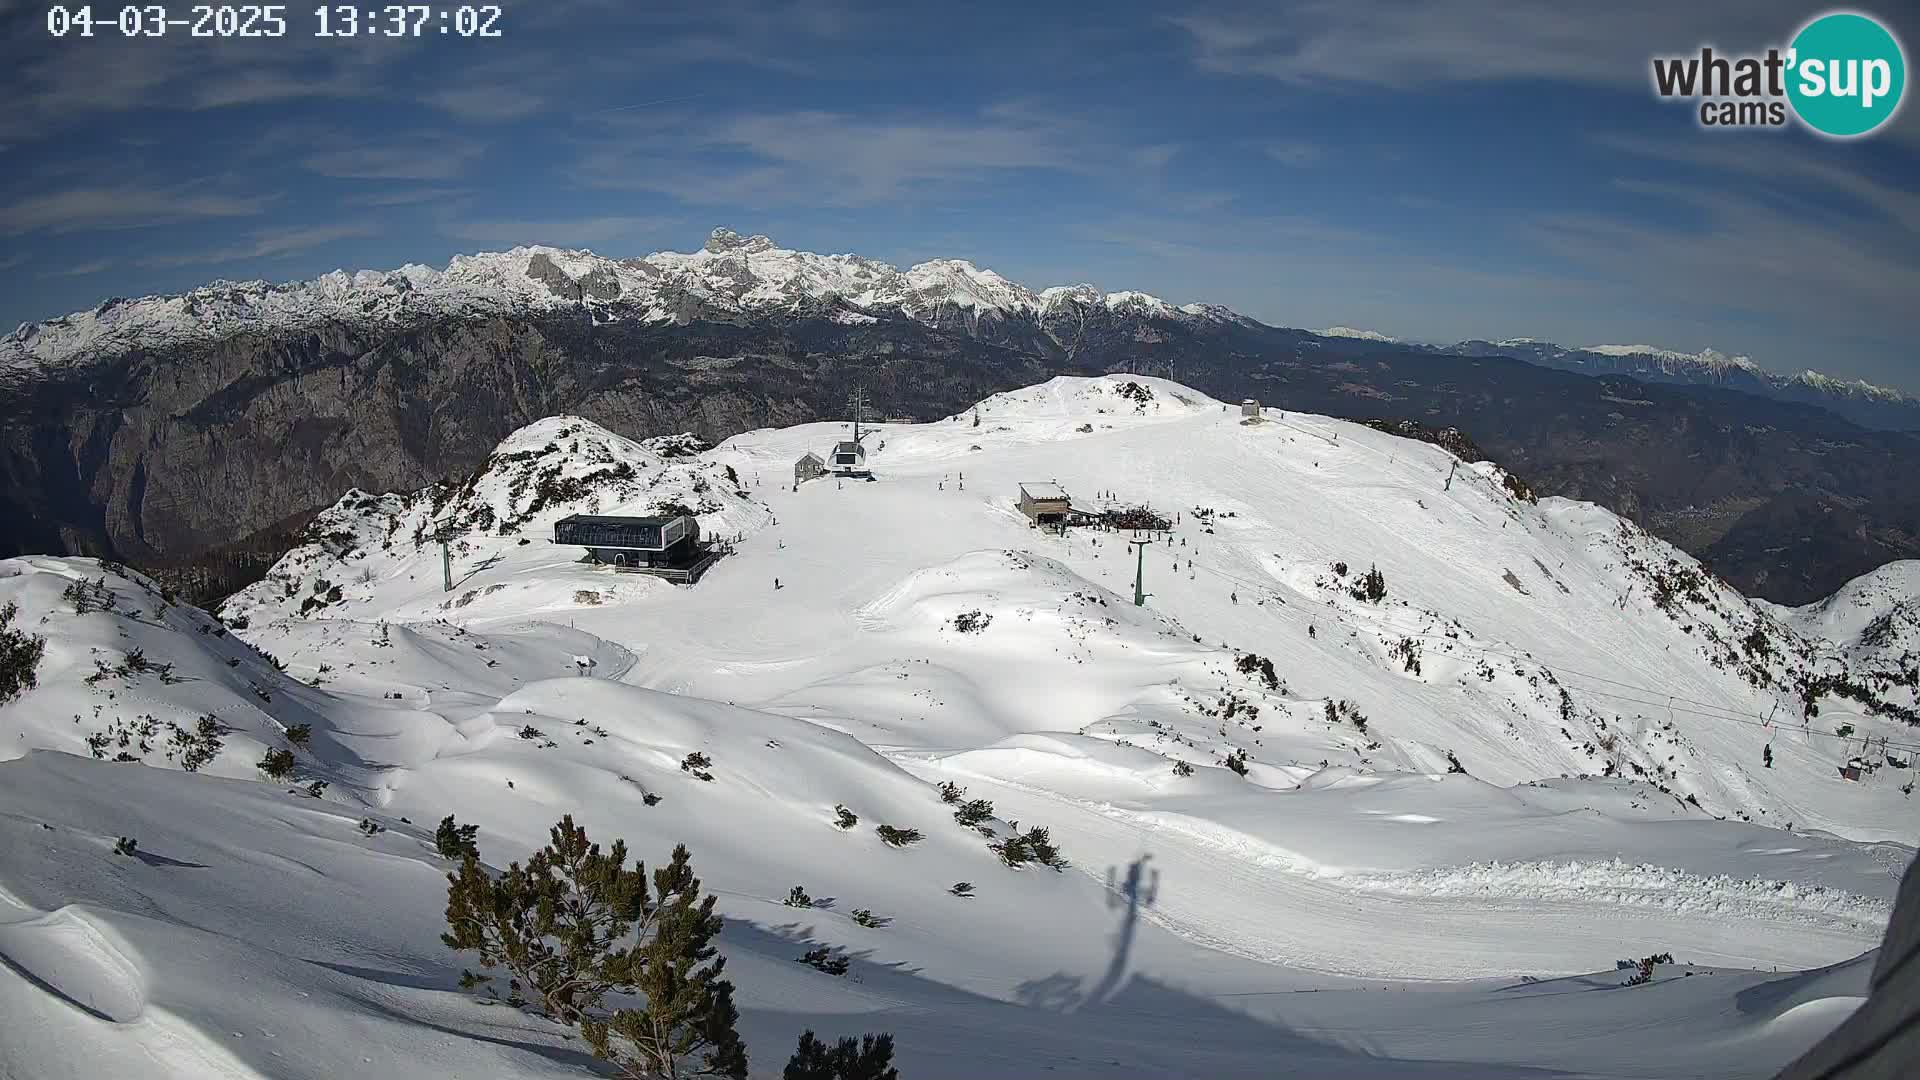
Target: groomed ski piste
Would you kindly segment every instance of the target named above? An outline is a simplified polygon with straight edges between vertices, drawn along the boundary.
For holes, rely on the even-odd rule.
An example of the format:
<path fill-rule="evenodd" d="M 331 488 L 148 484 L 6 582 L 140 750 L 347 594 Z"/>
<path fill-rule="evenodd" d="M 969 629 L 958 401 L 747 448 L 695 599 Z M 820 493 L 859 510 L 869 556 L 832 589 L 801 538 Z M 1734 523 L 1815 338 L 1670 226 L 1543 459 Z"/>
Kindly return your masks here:
<path fill-rule="evenodd" d="M 894 1033 L 902 1077 L 1765 1076 L 1810 1045 L 1857 1006 L 1920 822 L 1911 786 L 1914 569 L 1883 567 L 1824 604 L 1790 611 L 1742 598 L 1676 550 L 1596 506 L 1529 495 L 1496 467 L 1360 425 L 1269 407 L 1256 419 L 1165 379 L 1058 378 L 931 423 L 878 425 L 866 441 L 875 480 L 792 480 L 793 460 L 847 436 L 843 423 L 747 432 L 709 450 L 688 439 L 627 440 L 578 417 L 551 417 L 512 435 L 474 478 L 411 494 L 350 494 L 312 523 L 307 542 L 213 616 L 177 602 L 137 573 L 79 558 L 0 561 L 0 601 L 47 644 L 36 685 L 0 711 L 0 1074 L 40 1077 L 587 1076 L 591 1056 L 568 1028 L 480 1000 L 458 978 L 474 961 L 441 945 L 448 869 L 431 836 L 446 813 L 475 824 L 486 863 L 524 860 L 563 813 L 654 864 L 683 841 L 728 923 L 721 936 L 757 1075 L 777 1076 L 798 1031 Z M 551 539 L 559 516 L 686 509 L 736 548 L 691 588 L 593 565 Z M 1148 505 L 1177 522 L 1167 531 L 1034 530 L 1016 507 L 1020 483 L 1057 482 L 1087 509 Z M 1068 866 L 1008 868 L 942 799 L 943 782 L 993 804 L 988 829 L 1046 825 Z M 204 715 L 226 731 L 218 755 L 191 774 L 180 764 Z M 1665 953 L 1650 985 L 1628 987 L 1616 961 Z M 839 977 L 793 961 L 822 944 L 852 960 Z M 294 775 L 267 781 L 255 764 L 280 747 L 296 751 Z M 874 834 L 882 823 L 925 837 L 896 849 Z M 439 533 L 450 528 L 453 591 L 443 590 Z M 800 884 L 816 906 L 782 905 Z"/>

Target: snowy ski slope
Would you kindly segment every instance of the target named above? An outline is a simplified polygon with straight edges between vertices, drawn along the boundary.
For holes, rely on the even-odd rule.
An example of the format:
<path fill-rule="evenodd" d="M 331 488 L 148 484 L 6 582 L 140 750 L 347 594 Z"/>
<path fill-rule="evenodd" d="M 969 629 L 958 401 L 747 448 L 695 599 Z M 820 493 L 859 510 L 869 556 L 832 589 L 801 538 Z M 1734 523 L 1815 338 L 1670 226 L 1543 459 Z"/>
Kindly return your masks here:
<path fill-rule="evenodd" d="M 74 558 L 0 562 L 0 595 L 48 645 L 38 685 L 0 712 L 0 1007 L 27 1020 L 0 1060 L 21 1076 L 579 1076 L 584 1050 L 552 1024 L 480 1005 L 456 986 L 464 959 L 438 943 L 445 891 L 431 828 L 447 812 L 476 824 L 490 864 L 523 857 L 563 812 L 653 860 L 684 840 L 719 904 L 756 1074 L 776 1075 L 798 1029 L 895 1032 L 904 1076 L 1275 1076 L 1763 1075 L 1810 1045 L 1856 1006 L 1919 824 L 1905 771 L 1888 764 L 1851 783 L 1837 772 L 1869 736 L 1900 761 L 1920 734 L 1889 711 L 1912 705 L 1905 620 L 1919 575 L 1891 566 L 1809 610 L 1787 611 L 1742 599 L 1672 548 L 1590 504 L 1528 499 L 1495 467 L 1357 425 L 1269 408 L 1257 421 L 1164 379 L 1054 379 L 933 424 L 879 426 L 867 442 L 876 480 L 791 482 L 792 460 L 845 434 L 838 423 L 746 433 L 710 450 L 684 440 L 629 441 L 572 417 L 519 431 L 469 481 L 411 494 L 346 496 L 268 576 L 211 616 L 172 602 L 138 575 Z M 739 547 L 692 589 L 592 566 L 550 540 L 558 516 L 685 508 Z M 1131 533 L 1033 531 L 1013 505 L 1020 481 L 1057 481 L 1088 507 L 1149 504 L 1179 521 L 1144 549 L 1145 606 L 1134 606 Z M 994 803 L 990 829 L 1046 824 L 1071 863 L 1064 871 L 1005 868 L 935 790 L 948 780 Z M 171 731 L 210 713 L 230 730 L 221 754 L 192 776 L 169 756 Z M 263 783 L 254 763 L 299 723 L 313 730 L 289 782 Z M 1615 959 L 1673 952 L 1653 986 L 1621 990 Z M 791 962 L 813 943 L 848 950 L 853 971 L 840 979 Z M 114 610 L 75 613 L 79 579 L 105 580 Z M 1818 676 L 1851 679 L 1871 701 L 1799 689 Z M 879 823 L 921 829 L 926 839 L 897 850 L 873 835 Z M 454 526 L 452 592 L 443 591 L 437 530 Z M 779 903 L 795 883 L 829 903 L 803 911 Z M 1379 602 L 1354 595 L 1369 566 L 1386 582 Z M 690 751 L 712 758 L 710 782 L 680 767 Z M 138 836 L 139 859 L 110 853 L 120 835 Z M 853 923 L 854 907 L 892 918 L 880 929 Z"/>

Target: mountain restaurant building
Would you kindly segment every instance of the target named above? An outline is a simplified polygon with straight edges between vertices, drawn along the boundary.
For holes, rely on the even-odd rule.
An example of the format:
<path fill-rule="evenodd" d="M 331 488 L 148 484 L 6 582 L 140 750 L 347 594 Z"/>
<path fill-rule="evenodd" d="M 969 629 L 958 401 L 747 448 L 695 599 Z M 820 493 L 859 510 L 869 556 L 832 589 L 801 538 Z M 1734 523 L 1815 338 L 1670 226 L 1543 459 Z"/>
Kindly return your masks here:
<path fill-rule="evenodd" d="M 637 517 L 575 514 L 557 521 L 554 527 L 554 540 L 556 544 L 585 546 L 594 561 L 624 567 L 684 567 L 694 562 L 699 548 L 699 526 L 692 515 Z"/>

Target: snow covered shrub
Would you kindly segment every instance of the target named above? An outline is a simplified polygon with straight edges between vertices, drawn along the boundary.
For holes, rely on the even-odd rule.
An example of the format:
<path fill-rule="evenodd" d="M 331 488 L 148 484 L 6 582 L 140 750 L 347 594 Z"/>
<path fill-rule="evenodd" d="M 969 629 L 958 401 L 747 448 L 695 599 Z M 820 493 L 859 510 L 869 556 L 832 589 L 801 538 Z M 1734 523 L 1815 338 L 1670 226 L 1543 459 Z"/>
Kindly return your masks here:
<path fill-rule="evenodd" d="M 309 782 L 302 792 L 307 797 L 317 799 L 321 798 L 329 782 L 325 780 L 316 779 Z"/>
<path fill-rule="evenodd" d="M 814 901 L 802 886 L 796 885 L 791 888 L 789 894 L 783 902 L 787 906 L 801 908 L 813 908 Z"/>
<path fill-rule="evenodd" d="M 956 822 L 965 827 L 976 827 L 993 817 L 993 803 L 988 799 L 973 799 L 960 804 L 953 816 Z"/>
<path fill-rule="evenodd" d="M 385 831 L 385 827 L 369 818 L 363 818 L 358 825 L 358 829 L 363 835 L 371 837 Z"/>
<path fill-rule="evenodd" d="M 1183 760 L 1174 762 L 1173 769 L 1173 773 L 1178 777 L 1191 777 L 1194 773 L 1194 769 L 1191 764 Z"/>
<path fill-rule="evenodd" d="M 960 633 L 976 633 L 984 631 L 991 622 L 991 615 L 977 610 L 973 610 L 956 615 L 953 620 L 954 629 Z"/>
<path fill-rule="evenodd" d="M 13 629 L 11 625 L 17 613 L 17 605 L 11 602 L 0 608 L 0 704 L 4 704 L 27 690 L 37 686 L 37 667 L 44 654 L 46 639 Z"/>
<path fill-rule="evenodd" d="M 836 954 L 829 946 L 817 946 L 810 949 L 801 957 L 795 959 L 830 975 L 844 976 L 851 965 L 847 957 Z"/>
<path fill-rule="evenodd" d="M 852 1037 L 841 1038 L 831 1049 L 807 1029 L 800 1037 L 797 1048 L 783 1070 L 781 1080 L 898 1080 L 898 1071 L 892 1067 L 892 1037 L 888 1034 L 867 1034 L 857 1040 Z"/>
<path fill-rule="evenodd" d="M 275 780 L 283 779 L 290 775 L 296 766 L 296 759 L 291 750 L 284 748 L 276 748 L 268 751 L 257 767 L 269 777 Z"/>
<path fill-rule="evenodd" d="M 309 744 L 312 732 L 310 724 L 302 723 L 294 725 L 286 730 L 285 735 L 289 742 L 295 746 L 304 748 Z"/>
<path fill-rule="evenodd" d="M 973 883 L 962 881 L 956 883 L 948 890 L 952 895 L 962 898 L 971 898 L 974 894 L 974 888 Z"/>
<path fill-rule="evenodd" d="M 1618 968 L 1632 967 L 1636 969 L 1635 973 L 1622 986 L 1635 986 L 1644 985 L 1652 981 L 1655 966 L 1659 964 L 1671 964 L 1673 961 L 1670 953 L 1658 953 L 1643 958 L 1638 961 L 1624 960 L 1617 963 Z"/>
<path fill-rule="evenodd" d="M 937 787 L 943 802 L 949 804 L 958 803 L 964 795 L 965 789 L 953 781 L 941 782 Z"/>
<path fill-rule="evenodd" d="M 1243 777 L 1247 775 L 1249 770 L 1246 751 L 1242 748 L 1236 750 L 1225 758 L 1226 767 Z"/>
<path fill-rule="evenodd" d="M 449 814 L 440 822 L 435 835 L 436 851 L 441 857 L 451 859 L 463 859 L 469 856 L 478 857 L 477 838 L 478 826 L 473 824 L 461 825 L 457 823 L 454 815 Z"/>
<path fill-rule="evenodd" d="M 1844 722 L 1835 729 L 1835 735 L 1843 739 L 1848 738 L 1855 732 L 1854 726 Z"/>
<path fill-rule="evenodd" d="M 835 807 L 836 815 L 835 825 L 844 830 L 850 830 L 858 825 L 858 817 L 849 809 L 843 805 L 837 803 Z"/>
<path fill-rule="evenodd" d="M 1248 653 L 1239 657 L 1235 667 L 1241 674 L 1248 675 L 1258 674 L 1269 690 L 1278 691 L 1280 683 L 1271 660 L 1256 654 Z"/>
<path fill-rule="evenodd" d="M 526 725 L 517 733 L 520 738 L 529 741 L 534 741 L 542 739 L 545 737 L 544 733 L 531 725 Z"/>
<path fill-rule="evenodd" d="M 1448 768 L 1448 773 L 1453 774 L 1465 774 L 1467 771 L 1461 763 L 1454 752 L 1450 750 L 1447 752 Z"/>
<path fill-rule="evenodd" d="M 714 778 L 711 771 L 712 761 L 709 756 L 699 752 L 690 752 L 683 759 L 680 765 L 681 770 L 689 773 L 701 780 L 711 782 Z"/>
<path fill-rule="evenodd" d="M 882 928 L 891 922 L 892 918 L 876 916 L 871 909 L 860 908 L 852 911 L 850 917 L 858 925 L 869 928 Z"/>
<path fill-rule="evenodd" d="M 922 839 L 922 835 L 919 830 L 911 828 L 902 829 L 891 825 L 883 824 L 876 827 L 876 832 L 884 842 L 891 846 L 902 847 L 915 843 Z"/>
<path fill-rule="evenodd" d="M 223 737 L 229 730 L 211 713 L 199 718 L 195 730 L 190 732 L 176 722 L 168 721 L 171 734 L 167 756 L 170 761 L 178 754 L 181 766 L 185 771 L 194 772 L 213 761 L 223 748 Z"/>
<path fill-rule="evenodd" d="M 644 863 L 628 868 L 623 839 L 604 852 L 568 815 L 552 828 L 548 845 L 494 878 L 471 853 L 448 879 L 447 931 L 441 939 L 451 949 L 477 952 L 482 969 L 505 967 L 510 974 L 505 1002 L 530 1007 L 558 1023 L 579 1026 L 588 1048 L 626 1077 L 673 1077 L 693 1072 L 745 1080 L 748 1057 L 735 1029 L 738 1017 L 731 983 L 720 977 L 725 963 L 711 943 L 722 927 L 712 895 L 703 896 L 684 844 L 675 848 L 669 865 L 654 870 L 650 896 Z M 603 1002 L 609 993 L 644 997 L 641 1007 L 608 1010 Z M 462 988 L 484 986 L 495 997 L 491 976 L 462 971 Z"/>
<path fill-rule="evenodd" d="M 1050 839 L 1049 829 L 1042 826 L 1033 826 L 1023 832 L 1017 830 L 1016 824 L 1016 831 L 1008 837 L 988 846 L 1009 867 L 1018 868 L 1029 862 L 1036 862 L 1058 871 L 1064 869 L 1069 863 Z"/>
<path fill-rule="evenodd" d="M 1421 644 L 1416 638 L 1404 637 L 1394 643 L 1388 650 L 1389 657 L 1401 661 L 1406 672 L 1418 676 L 1421 672 Z"/>
<path fill-rule="evenodd" d="M 1349 594 L 1356 599 L 1377 604 L 1387 594 L 1384 577 L 1376 566 L 1370 566 L 1369 571 L 1360 577 L 1349 590 Z"/>
<path fill-rule="evenodd" d="M 116 598 L 112 590 L 107 586 L 106 577 L 103 575 L 93 582 L 81 577 L 72 582 L 63 590 L 62 597 L 74 605 L 76 615 L 84 615 L 94 611 L 109 611 L 113 609 Z"/>
<path fill-rule="evenodd" d="M 135 857 L 137 853 L 137 839 L 120 835 L 117 839 L 114 850 L 115 855 L 130 857 Z"/>

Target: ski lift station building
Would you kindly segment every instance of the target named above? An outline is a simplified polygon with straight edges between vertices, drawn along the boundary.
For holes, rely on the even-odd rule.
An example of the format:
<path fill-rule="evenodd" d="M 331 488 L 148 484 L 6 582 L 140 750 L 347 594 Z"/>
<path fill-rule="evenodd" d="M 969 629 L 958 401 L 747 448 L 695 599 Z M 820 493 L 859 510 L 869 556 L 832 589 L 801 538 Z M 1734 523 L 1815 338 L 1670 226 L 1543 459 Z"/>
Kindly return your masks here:
<path fill-rule="evenodd" d="M 695 517 L 686 514 L 645 517 L 586 515 L 575 514 L 556 521 L 554 528 L 554 543 L 586 547 L 595 561 L 621 566 L 681 566 L 693 562 L 699 546 L 699 527 Z"/>
<path fill-rule="evenodd" d="M 830 453 L 830 469 L 834 474 L 846 476 L 868 476 L 867 453 L 863 445 L 857 440 L 843 440 L 836 443 Z"/>

